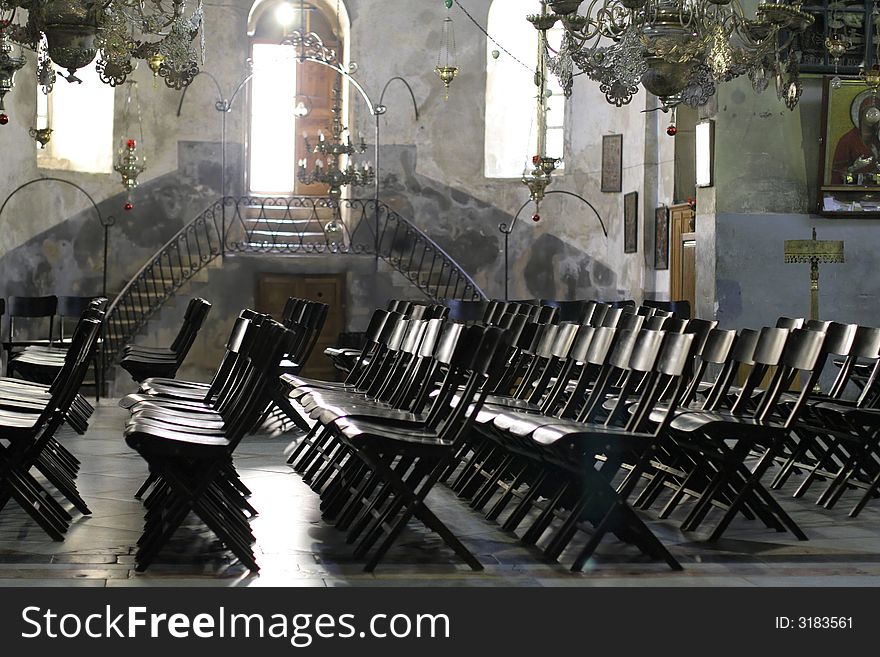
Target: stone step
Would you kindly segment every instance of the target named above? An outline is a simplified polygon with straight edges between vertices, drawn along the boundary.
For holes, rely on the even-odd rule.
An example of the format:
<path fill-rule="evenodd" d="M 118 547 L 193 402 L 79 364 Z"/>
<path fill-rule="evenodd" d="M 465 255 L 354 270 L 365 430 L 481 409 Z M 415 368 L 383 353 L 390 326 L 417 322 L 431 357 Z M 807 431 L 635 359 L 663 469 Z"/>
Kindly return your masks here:
<path fill-rule="evenodd" d="M 316 216 L 322 220 L 328 220 L 332 218 L 334 213 L 334 209 L 327 207 L 301 207 L 293 206 L 289 207 L 283 206 L 248 206 L 242 209 L 241 216 L 243 220 L 251 220 L 263 217 L 271 219 L 281 219 L 285 218 L 294 219 L 305 219 Z"/>

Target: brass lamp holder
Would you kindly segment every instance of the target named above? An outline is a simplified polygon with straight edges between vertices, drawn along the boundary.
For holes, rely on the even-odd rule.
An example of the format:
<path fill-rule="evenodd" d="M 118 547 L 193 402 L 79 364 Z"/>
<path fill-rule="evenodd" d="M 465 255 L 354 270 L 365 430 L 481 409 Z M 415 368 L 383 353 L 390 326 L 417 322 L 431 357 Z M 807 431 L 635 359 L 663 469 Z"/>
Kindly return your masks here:
<path fill-rule="evenodd" d="M 811 298 L 810 317 L 814 320 L 819 320 L 819 264 L 844 263 L 844 241 L 817 240 L 815 226 L 812 230 L 812 240 L 784 240 L 784 263 L 810 263 L 810 284 Z"/>
<path fill-rule="evenodd" d="M 554 158 L 537 155 L 532 159 L 533 169 L 528 173 L 523 175 L 521 182 L 529 188 L 529 199 L 535 203 L 535 213 L 533 216 L 533 221 L 539 221 L 540 217 L 539 213 L 540 207 L 540 203 L 545 197 L 547 188 L 552 182 L 552 174 L 561 160 Z"/>

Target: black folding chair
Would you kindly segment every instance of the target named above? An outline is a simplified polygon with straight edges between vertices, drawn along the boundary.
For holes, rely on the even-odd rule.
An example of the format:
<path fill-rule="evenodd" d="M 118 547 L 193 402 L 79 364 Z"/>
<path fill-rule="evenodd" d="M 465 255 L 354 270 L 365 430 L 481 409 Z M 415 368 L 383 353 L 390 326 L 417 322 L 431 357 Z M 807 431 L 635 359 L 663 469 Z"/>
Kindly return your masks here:
<path fill-rule="evenodd" d="M 277 367 L 283 355 L 289 351 L 294 335 L 277 322 L 266 320 L 261 322 L 258 334 L 249 346 L 244 365 L 228 383 L 215 405 L 216 413 L 181 412 L 163 415 L 147 409 L 135 413 L 125 426 L 125 441 L 147 461 L 157 484 L 146 501 L 145 525 L 136 556 L 138 570 L 143 571 L 151 564 L 191 511 L 252 571 L 259 570 L 251 545 L 255 542 L 247 521 L 255 512 L 243 497 L 242 486 L 232 465 L 232 453 L 240 441 L 259 419 L 271 402 L 270 388 L 277 383 Z"/>
<path fill-rule="evenodd" d="M 72 517 L 29 471 L 35 467 L 50 483 L 82 513 L 91 513 L 76 489 L 74 481 L 75 471 L 71 469 L 65 452 L 58 449 L 53 435 L 64 421 L 85 375 L 100 332 L 100 319 L 87 317 L 80 322 L 67 354 L 65 364 L 49 399 L 41 412 L 14 410 L 15 406 L 4 405 L 0 413 L 0 435 L 9 445 L 0 444 L 0 510 L 13 498 L 53 540 L 62 540 Z"/>
<path fill-rule="evenodd" d="M 200 298 L 194 298 L 189 303 L 180 330 L 171 345 L 167 348 L 130 345 L 124 349 L 124 356 L 120 364 L 138 382 L 151 377 L 160 377 L 173 378 L 182 364 L 206 318 L 211 307 L 210 303 Z"/>

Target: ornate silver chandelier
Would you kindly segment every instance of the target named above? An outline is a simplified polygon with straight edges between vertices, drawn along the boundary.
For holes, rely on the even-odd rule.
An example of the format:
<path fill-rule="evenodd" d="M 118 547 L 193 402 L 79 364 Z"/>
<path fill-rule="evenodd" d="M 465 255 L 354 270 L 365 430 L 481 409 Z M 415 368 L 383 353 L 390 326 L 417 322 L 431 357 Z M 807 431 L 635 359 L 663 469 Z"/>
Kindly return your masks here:
<path fill-rule="evenodd" d="M 550 53 L 549 68 L 558 77 L 566 95 L 571 93 L 574 76 L 584 74 L 598 83 L 608 102 L 618 106 L 628 103 L 640 85 L 660 98 L 665 110 L 682 103 L 692 106 L 704 105 L 715 92 L 717 84 L 748 74 L 755 91 L 761 92 L 774 80 L 779 98 L 792 110 L 800 98 L 798 35 L 813 23 L 813 17 L 800 10 L 799 1 L 760 2 L 754 18 L 748 18 L 738 0 L 558 0 L 545 0 L 552 13 L 527 17 L 536 28 L 545 32 L 559 22 L 565 31 L 559 52 Z"/>
<path fill-rule="evenodd" d="M 49 94 L 56 80 L 56 67 L 68 71 L 64 78 L 71 82 L 79 82 L 75 72 L 97 59 L 96 68 L 102 81 L 112 86 L 123 83 L 136 66 L 136 60 L 146 60 L 155 75 L 163 78 L 170 88 L 180 89 L 189 84 L 198 72 L 199 59 L 203 57 L 204 35 L 198 51 L 192 44 L 203 25 L 202 0 L 195 0 L 189 8 L 184 0 L 0 0 L 0 80 L 0 109 L 4 95 L 12 88 L 14 73 L 24 65 L 24 55 L 13 53 L 13 43 L 37 53 L 37 79 L 43 91 Z"/>
<path fill-rule="evenodd" d="M 323 160 L 317 159 L 311 172 L 307 171 L 308 161 L 307 157 L 300 160 L 298 168 L 298 179 L 304 184 L 322 183 L 329 186 L 328 193 L 334 204 L 338 204 L 342 193 L 341 188 L 348 185 L 362 186 L 371 184 L 375 178 L 375 172 L 366 161 L 360 169 L 351 162 L 344 164 L 346 160 L 356 153 L 362 154 L 368 149 L 362 137 L 359 144 L 353 144 L 349 134 L 344 142 L 343 135 L 349 129 L 342 124 L 342 115 L 340 79 L 336 79 L 333 89 L 333 104 L 331 108 L 333 118 L 330 128 L 330 139 L 326 138 L 324 134 L 320 132 L 317 143 L 313 148 L 307 136 L 304 137 L 306 150 L 326 159 L 326 169 Z"/>

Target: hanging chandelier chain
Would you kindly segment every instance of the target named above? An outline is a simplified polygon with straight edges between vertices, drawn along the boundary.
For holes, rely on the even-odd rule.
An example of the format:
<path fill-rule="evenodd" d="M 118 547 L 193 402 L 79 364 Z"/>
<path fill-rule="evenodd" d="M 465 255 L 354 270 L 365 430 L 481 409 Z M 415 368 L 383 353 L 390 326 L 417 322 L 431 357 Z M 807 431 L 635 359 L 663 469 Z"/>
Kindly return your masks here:
<path fill-rule="evenodd" d="M 533 68 L 523 62 L 498 42 L 467 10 L 459 0 L 454 0 L 455 3 L 470 21 L 500 50 L 509 56 L 512 60 L 516 62 L 527 70 L 533 72 Z"/>

